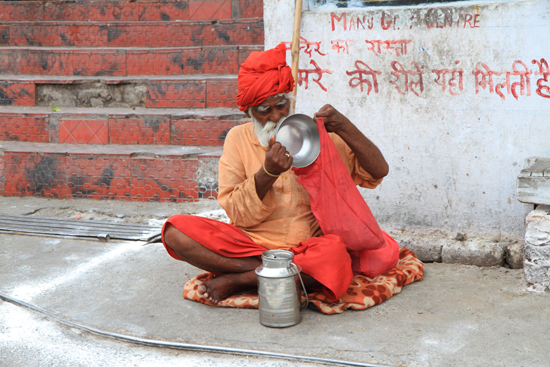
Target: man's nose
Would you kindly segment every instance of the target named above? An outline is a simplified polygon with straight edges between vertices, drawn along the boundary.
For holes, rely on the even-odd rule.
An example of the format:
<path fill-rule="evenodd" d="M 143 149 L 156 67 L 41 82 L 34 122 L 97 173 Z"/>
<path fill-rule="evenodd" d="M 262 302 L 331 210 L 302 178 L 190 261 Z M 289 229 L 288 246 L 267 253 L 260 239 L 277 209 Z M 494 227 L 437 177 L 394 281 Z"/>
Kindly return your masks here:
<path fill-rule="evenodd" d="M 282 112 L 277 110 L 275 110 L 270 114 L 270 118 L 269 119 L 273 122 L 278 122 L 283 116 Z"/>

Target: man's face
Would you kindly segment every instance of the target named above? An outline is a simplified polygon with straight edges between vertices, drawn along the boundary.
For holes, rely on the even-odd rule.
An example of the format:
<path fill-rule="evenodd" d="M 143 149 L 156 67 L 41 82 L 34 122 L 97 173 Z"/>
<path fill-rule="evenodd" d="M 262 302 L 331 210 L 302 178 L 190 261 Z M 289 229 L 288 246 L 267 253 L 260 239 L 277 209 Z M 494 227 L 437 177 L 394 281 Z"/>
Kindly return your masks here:
<path fill-rule="evenodd" d="M 252 112 L 254 116 L 263 127 L 269 121 L 277 123 L 284 117 L 287 117 L 289 114 L 291 104 L 289 100 L 283 96 L 271 96 L 259 105 L 252 107 Z"/>
<path fill-rule="evenodd" d="M 274 135 L 276 127 L 290 114 L 294 112 L 291 111 L 291 104 L 289 99 L 282 96 L 273 96 L 268 98 L 262 103 L 260 105 L 254 106 L 250 109 L 251 116 L 246 112 L 247 117 L 252 117 L 254 124 L 254 132 L 259 141 L 262 146 L 268 147 L 270 138 Z"/>

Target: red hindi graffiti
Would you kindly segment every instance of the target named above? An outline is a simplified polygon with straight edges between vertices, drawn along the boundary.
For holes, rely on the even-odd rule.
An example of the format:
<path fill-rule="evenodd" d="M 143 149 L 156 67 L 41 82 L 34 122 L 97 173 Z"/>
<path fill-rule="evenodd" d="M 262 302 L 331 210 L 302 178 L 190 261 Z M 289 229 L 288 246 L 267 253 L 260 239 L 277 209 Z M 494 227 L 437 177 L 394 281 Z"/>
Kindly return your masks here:
<path fill-rule="evenodd" d="M 332 45 L 332 49 L 334 49 L 338 51 L 339 54 L 341 49 L 343 54 L 344 53 L 349 54 L 349 47 L 348 43 L 350 42 L 354 42 L 351 40 L 331 40 Z"/>
<path fill-rule="evenodd" d="M 382 51 L 382 45 L 388 53 L 393 54 L 391 50 L 395 50 L 395 56 L 407 55 L 407 45 L 413 41 L 409 40 L 365 40 L 366 44 L 370 44 L 368 50 L 373 51 L 376 56 L 380 55 Z"/>
<path fill-rule="evenodd" d="M 306 69 L 299 69 L 298 78 L 298 85 L 302 86 L 302 83 L 305 83 L 305 89 L 308 89 L 309 74 L 317 74 L 317 79 L 313 76 L 313 81 L 319 85 L 324 92 L 328 91 L 320 82 L 323 73 L 331 74 L 334 72 L 327 69 L 321 69 L 318 65 L 314 60 L 310 60 L 310 64 L 314 65 L 314 69 L 310 70 Z"/>
<path fill-rule="evenodd" d="M 382 72 L 371 69 L 368 65 L 358 59 L 355 63 L 356 70 L 352 71 L 346 71 L 346 75 L 352 76 L 357 74 L 357 76 L 353 77 L 349 82 L 350 87 L 355 88 L 359 86 L 363 93 L 363 84 L 366 84 L 367 88 L 367 94 L 368 96 L 374 87 L 374 92 L 378 94 L 378 85 L 377 76 Z M 372 84 L 370 80 L 363 78 L 363 75 L 370 76 L 372 79 Z"/>
<path fill-rule="evenodd" d="M 537 65 L 539 67 L 539 71 L 537 71 L 533 74 L 542 76 L 542 78 L 538 79 L 536 84 L 538 88 L 536 89 L 536 93 L 540 96 L 544 98 L 550 98 L 550 87 L 547 85 L 542 85 L 543 82 L 549 83 L 550 70 L 547 62 L 543 57 L 540 61 L 532 60 L 532 63 Z"/>
<path fill-rule="evenodd" d="M 476 64 L 475 71 L 471 72 L 475 77 L 475 86 L 476 94 L 479 93 L 479 86 L 485 89 L 488 85 L 490 94 L 494 92 L 504 100 L 506 100 L 502 90 L 506 88 L 506 94 L 512 94 L 515 99 L 518 100 L 519 95 L 531 95 L 530 88 L 530 76 L 532 72 L 522 61 L 516 60 L 512 66 L 512 72 L 508 71 L 499 72 L 493 71 L 484 63 L 480 62 Z M 500 76 L 505 75 L 505 81 L 502 83 L 497 83 L 495 86 L 494 76 Z M 520 76 L 520 81 L 518 82 L 511 83 L 511 76 Z M 518 64 L 522 66 L 524 70 L 518 70 L 517 68 Z M 517 87 L 520 87 L 520 94 L 517 93 Z"/>
<path fill-rule="evenodd" d="M 445 93 L 447 89 L 451 95 L 454 96 L 460 95 L 457 93 L 463 90 L 463 76 L 464 70 L 461 68 L 455 68 L 451 69 L 433 69 L 431 71 L 437 75 L 437 79 L 433 79 L 438 85 L 442 86 L 442 92 Z M 446 74 L 450 74 L 451 78 L 446 81 Z M 457 75 L 458 77 L 458 85 L 457 84 Z M 457 86 L 458 86 L 458 91 L 456 90 Z M 459 61 L 456 62 L 458 65 Z"/>
<path fill-rule="evenodd" d="M 476 64 L 475 69 L 472 73 L 475 77 L 475 93 L 478 94 L 480 85 L 484 89 L 489 85 L 489 93 L 494 93 L 493 75 L 499 75 L 501 74 L 493 71 L 484 63 L 480 62 Z M 481 70 L 480 65 L 483 69 L 485 70 Z M 480 79 L 481 76 L 481 81 Z"/>
<path fill-rule="evenodd" d="M 326 56 L 326 54 L 321 52 L 320 49 L 320 45 L 322 41 L 316 42 L 310 42 L 305 39 L 306 38 L 300 37 L 300 45 L 299 50 L 305 49 L 304 50 L 304 52 L 309 55 L 310 59 L 312 56 L 312 52 L 316 52 L 320 55 L 322 56 Z M 292 42 L 284 42 L 286 50 L 291 50 L 292 44 Z"/>
<path fill-rule="evenodd" d="M 422 78 L 424 66 L 419 67 L 417 63 L 413 61 L 410 64 L 414 66 L 415 70 L 405 70 L 401 64 L 397 61 L 393 61 L 391 66 L 394 71 L 390 72 L 396 79 L 389 82 L 394 85 L 396 89 L 400 94 L 405 95 L 409 90 L 417 96 L 420 96 L 416 89 L 417 87 L 419 90 L 421 94 L 424 90 L 423 83 L 423 78 Z M 404 78 L 404 91 L 397 85 L 402 75 Z M 416 76 L 419 77 L 417 81 L 409 80 Z"/>

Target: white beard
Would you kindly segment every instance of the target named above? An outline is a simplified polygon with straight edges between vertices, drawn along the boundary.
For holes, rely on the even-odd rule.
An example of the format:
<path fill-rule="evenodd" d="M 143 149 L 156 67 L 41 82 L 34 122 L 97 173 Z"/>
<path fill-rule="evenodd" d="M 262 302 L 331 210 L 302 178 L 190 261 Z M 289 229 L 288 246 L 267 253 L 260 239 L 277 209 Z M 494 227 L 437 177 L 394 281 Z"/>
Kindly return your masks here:
<path fill-rule="evenodd" d="M 294 109 L 290 108 L 288 116 L 282 117 L 278 122 L 269 121 L 263 126 L 255 117 L 250 110 L 250 114 L 253 121 L 254 128 L 254 132 L 260 144 L 265 147 L 269 147 L 269 141 L 274 134 L 275 136 L 275 131 L 278 125 L 283 122 L 286 118 L 294 113 Z"/>

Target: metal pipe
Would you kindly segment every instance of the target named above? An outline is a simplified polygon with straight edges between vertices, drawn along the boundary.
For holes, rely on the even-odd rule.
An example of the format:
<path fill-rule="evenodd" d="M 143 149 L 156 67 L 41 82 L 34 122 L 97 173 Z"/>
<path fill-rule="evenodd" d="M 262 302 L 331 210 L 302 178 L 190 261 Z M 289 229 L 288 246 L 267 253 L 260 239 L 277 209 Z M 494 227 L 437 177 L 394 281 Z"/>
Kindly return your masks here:
<path fill-rule="evenodd" d="M 56 315 L 38 307 L 7 295 L 0 292 L 0 299 L 18 306 L 24 307 L 59 321 L 64 324 L 84 330 L 91 333 L 107 337 L 139 344 L 157 347 L 165 347 L 177 349 L 182 349 L 224 353 L 233 354 L 262 356 L 304 361 L 307 362 L 315 362 L 337 364 L 350 366 L 371 367 L 384 367 L 386 366 L 376 365 L 358 362 L 337 360 L 280 353 L 233 348 L 220 347 L 194 344 L 160 341 L 160 340 L 145 339 L 116 333 L 112 333 L 74 322 Z"/>

